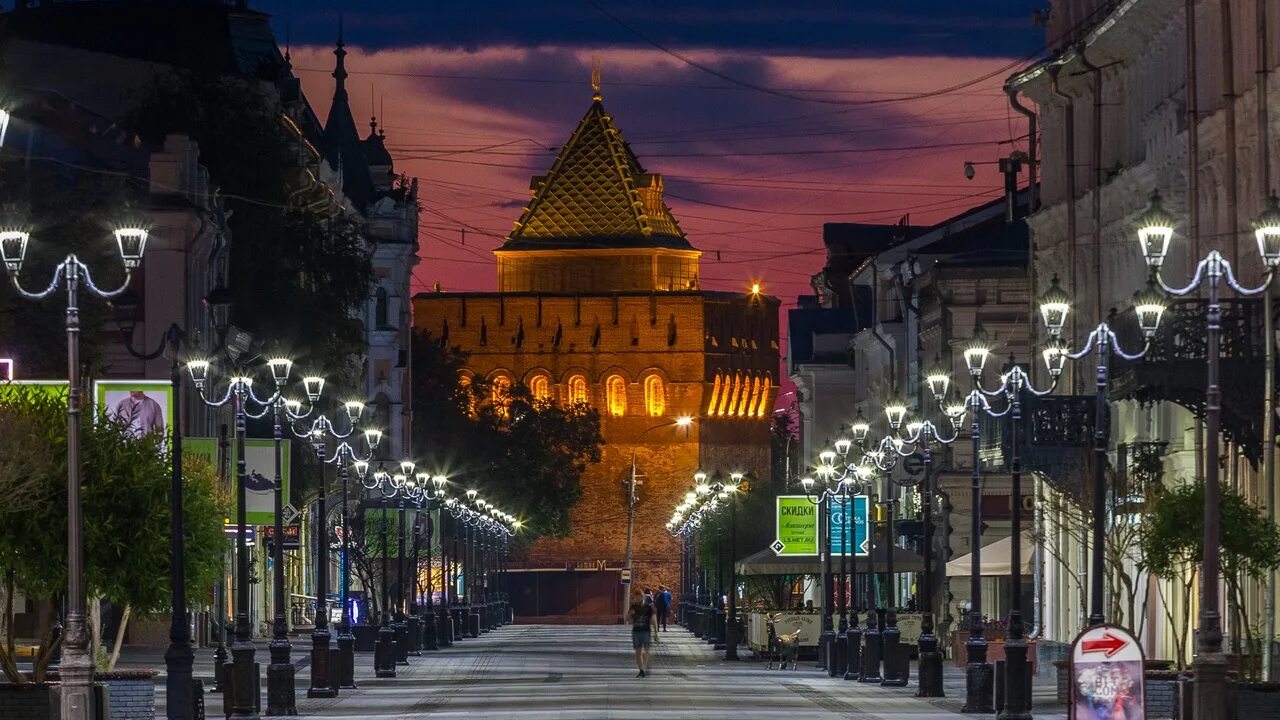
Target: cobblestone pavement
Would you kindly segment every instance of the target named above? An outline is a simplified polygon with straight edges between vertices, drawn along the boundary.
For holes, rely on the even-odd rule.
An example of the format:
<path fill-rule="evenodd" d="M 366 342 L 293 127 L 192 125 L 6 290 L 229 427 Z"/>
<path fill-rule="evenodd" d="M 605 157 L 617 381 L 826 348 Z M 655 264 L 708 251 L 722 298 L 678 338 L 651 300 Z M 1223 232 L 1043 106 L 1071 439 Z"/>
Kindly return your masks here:
<path fill-rule="evenodd" d="M 374 679 L 371 653 L 356 653 L 358 691 L 346 690 L 336 699 L 312 700 L 305 697 L 308 669 L 298 670 L 298 714 L 309 717 L 392 718 L 511 718 L 521 720 L 635 720 L 702 718 L 744 720 L 783 718 L 803 720 L 907 718 L 911 720 L 929 720 L 958 717 L 963 694 L 963 674 L 948 666 L 945 685 L 948 698 L 925 700 L 914 698 L 914 679 L 908 688 L 884 688 L 828 678 L 808 661 L 795 671 L 767 671 L 744 650 L 742 662 L 726 663 L 704 643 L 682 630 L 671 629 L 655 647 L 650 677 L 636 679 L 627 627 L 519 625 L 501 628 L 476 639 L 466 639 L 448 649 L 411 658 L 394 679 Z M 1036 719 L 1055 720 L 1066 717 L 1065 708 L 1043 705 L 1052 702 L 1053 686 L 1038 685 Z M 211 687 L 211 651 L 201 649 L 195 673 Z M 222 717 L 220 696 L 209 692 L 205 698 L 208 718 Z M 157 716 L 163 717 L 163 676 L 157 679 Z M 260 650 L 258 658 L 265 670 L 266 654 Z M 297 643 L 294 657 L 303 656 Z"/>

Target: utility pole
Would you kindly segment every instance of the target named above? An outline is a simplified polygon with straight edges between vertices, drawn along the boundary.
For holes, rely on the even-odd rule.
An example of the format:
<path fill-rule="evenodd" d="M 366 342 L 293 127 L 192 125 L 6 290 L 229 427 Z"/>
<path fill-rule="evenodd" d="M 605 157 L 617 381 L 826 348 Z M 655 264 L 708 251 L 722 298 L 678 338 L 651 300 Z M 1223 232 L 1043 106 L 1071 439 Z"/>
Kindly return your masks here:
<path fill-rule="evenodd" d="M 634 581 L 634 575 L 632 571 L 634 523 L 636 500 L 635 490 L 637 477 L 636 452 L 633 448 L 629 477 L 627 485 L 627 534 L 625 554 L 624 575 L 630 581 Z M 625 623 L 629 603 L 630 585 L 624 583 L 621 594 L 621 622 Z"/>

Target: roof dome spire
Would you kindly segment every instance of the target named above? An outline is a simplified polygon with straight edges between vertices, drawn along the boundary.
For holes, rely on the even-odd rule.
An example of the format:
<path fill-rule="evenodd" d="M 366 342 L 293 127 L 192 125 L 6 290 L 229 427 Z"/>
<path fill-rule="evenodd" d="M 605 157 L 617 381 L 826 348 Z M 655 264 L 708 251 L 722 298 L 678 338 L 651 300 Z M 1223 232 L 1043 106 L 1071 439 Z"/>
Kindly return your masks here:
<path fill-rule="evenodd" d="M 336 81 L 335 98 L 341 97 L 345 99 L 346 95 L 345 80 L 348 76 L 345 66 L 345 57 L 346 55 L 343 30 L 343 20 L 340 14 L 339 19 L 338 37 L 335 52 L 336 60 L 335 69 L 332 74 Z"/>
<path fill-rule="evenodd" d="M 601 86 L 601 62 L 599 56 L 592 56 L 592 62 L 591 83 L 593 91 L 593 101 L 598 102 L 602 101 Z"/>

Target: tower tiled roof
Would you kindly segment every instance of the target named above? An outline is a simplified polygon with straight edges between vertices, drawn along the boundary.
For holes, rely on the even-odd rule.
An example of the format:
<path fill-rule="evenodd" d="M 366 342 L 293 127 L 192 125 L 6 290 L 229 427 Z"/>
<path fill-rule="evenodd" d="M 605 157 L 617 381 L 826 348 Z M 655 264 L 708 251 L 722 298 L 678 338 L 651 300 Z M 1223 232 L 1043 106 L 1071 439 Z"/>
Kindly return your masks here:
<path fill-rule="evenodd" d="M 557 249 L 664 248 L 693 249 L 663 199 L 661 175 L 646 173 L 597 96 L 545 175 L 534 177 L 531 185 L 534 195 L 501 250 Z"/>

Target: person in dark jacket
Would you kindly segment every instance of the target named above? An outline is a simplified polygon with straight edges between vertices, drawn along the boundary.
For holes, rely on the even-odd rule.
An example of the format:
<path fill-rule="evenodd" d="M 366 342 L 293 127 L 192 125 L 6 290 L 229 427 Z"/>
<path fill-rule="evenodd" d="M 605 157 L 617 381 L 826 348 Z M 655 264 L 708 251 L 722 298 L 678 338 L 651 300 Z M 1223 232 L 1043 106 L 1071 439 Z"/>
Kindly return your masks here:
<path fill-rule="evenodd" d="M 670 612 L 671 604 L 671 595 L 669 590 L 664 586 L 660 586 L 658 591 L 655 595 L 655 608 L 657 616 L 657 624 L 659 629 L 665 632 L 667 629 L 667 620 Z"/>

